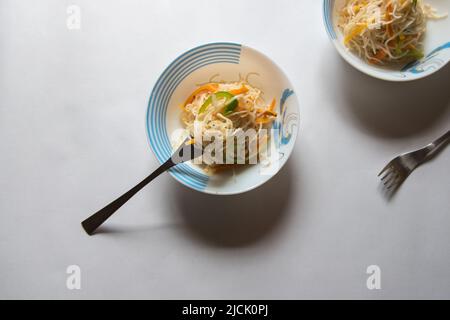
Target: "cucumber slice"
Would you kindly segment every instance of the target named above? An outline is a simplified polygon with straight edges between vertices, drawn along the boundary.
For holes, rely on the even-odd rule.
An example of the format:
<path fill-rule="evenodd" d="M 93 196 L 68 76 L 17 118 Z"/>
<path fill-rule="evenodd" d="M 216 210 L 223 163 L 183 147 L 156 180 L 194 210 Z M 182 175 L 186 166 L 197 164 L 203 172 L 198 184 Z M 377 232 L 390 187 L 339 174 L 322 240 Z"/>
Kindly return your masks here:
<path fill-rule="evenodd" d="M 238 102 L 234 95 L 228 92 L 224 91 L 221 91 L 214 94 L 217 100 L 226 99 L 226 102 L 223 113 L 225 116 L 232 113 L 237 107 L 238 106 Z M 199 115 L 200 114 L 206 111 L 209 106 L 212 102 L 212 96 L 210 96 L 204 103 L 201 107 L 199 111 Z"/>

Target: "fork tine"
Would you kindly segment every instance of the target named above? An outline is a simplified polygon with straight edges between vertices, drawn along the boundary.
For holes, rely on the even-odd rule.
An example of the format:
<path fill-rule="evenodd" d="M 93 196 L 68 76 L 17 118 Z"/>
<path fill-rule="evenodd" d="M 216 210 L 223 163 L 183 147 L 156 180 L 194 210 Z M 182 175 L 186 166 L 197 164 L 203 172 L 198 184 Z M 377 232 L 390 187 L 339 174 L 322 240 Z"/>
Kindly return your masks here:
<path fill-rule="evenodd" d="M 414 169 L 431 158 L 432 155 L 439 146 L 445 146 L 450 140 L 450 130 L 447 133 L 430 144 L 420 149 L 410 152 L 402 154 L 391 160 L 381 171 L 378 175 L 378 177 L 382 176 L 381 179 L 385 187 L 391 195 L 402 185 Z"/>
<path fill-rule="evenodd" d="M 382 181 L 384 181 L 393 174 L 393 172 L 392 168 L 389 168 L 381 178 Z"/>
<path fill-rule="evenodd" d="M 390 186 L 386 187 L 387 191 L 391 192 L 396 189 L 397 189 L 398 184 L 396 183 L 392 183 Z"/>
<path fill-rule="evenodd" d="M 401 176 L 397 174 L 393 180 L 391 182 L 386 188 L 388 189 L 386 190 L 395 190 L 400 183 L 401 179 Z"/>
<path fill-rule="evenodd" d="M 391 167 L 391 165 L 392 161 L 388 163 L 381 171 L 378 175 L 379 176 L 381 176 L 385 171 Z"/>
<path fill-rule="evenodd" d="M 391 171 L 385 176 L 385 177 L 389 176 L 390 177 L 386 179 L 382 179 L 383 183 L 385 186 L 390 185 L 391 182 L 396 179 L 397 176 L 395 172 Z"/>

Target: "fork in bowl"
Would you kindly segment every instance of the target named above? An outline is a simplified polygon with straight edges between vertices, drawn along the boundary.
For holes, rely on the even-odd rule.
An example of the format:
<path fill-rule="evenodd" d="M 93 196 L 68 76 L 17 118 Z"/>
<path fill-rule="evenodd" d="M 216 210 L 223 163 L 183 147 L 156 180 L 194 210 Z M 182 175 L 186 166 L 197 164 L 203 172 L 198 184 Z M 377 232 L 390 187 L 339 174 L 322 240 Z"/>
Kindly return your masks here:
<path fill-rule="evenodd" d="M 418 150 L 400 155 L 388 163 L 378 175 L 381 179 L 387 191 L 393 193 L 402 184 L 415 168 L 429 160 L 450 141 L 450 130 L 445 133 L 445 134 L 428 145 Z"/>

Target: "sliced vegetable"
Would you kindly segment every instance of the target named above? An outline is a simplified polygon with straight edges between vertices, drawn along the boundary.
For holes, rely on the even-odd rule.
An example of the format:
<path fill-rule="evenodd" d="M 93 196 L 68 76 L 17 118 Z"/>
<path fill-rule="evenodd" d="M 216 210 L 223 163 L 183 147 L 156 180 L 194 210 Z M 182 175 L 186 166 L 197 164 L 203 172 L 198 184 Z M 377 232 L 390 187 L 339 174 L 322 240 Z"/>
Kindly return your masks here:
<path fill-rule="evenodd" d="M 264 124 L 272 122 L 276 117 L 277 115 L 278 114 L 269 110 L 266 110 L 266 111 L 255 119 L 255 122 L 258 124 Z"/>
<path fill-rule="evenodd" d="M 394 35 L 394 32 L 391 24 L 389 24 L 386 26 L 387 30 L 388 36 L 391 37 Z"/>
<path fill-rule="evenodd" d="M 410 57 L 415 59 L 418 60 L 422 59 L 424 56 L 423 52 L 420 51 L 414 48 L 410 49 L 406 56 L 406 57 Z"/>
<path fill-rule="evenodd" d="M 398 57 L 399 56 L 403 53 L 402 49 L 404 41 L 403 43 L 403 41 L 405 37 L 404 36 L 402 37 L 403 34 L 399 34 L 401 35 L 397 38 L 397 40 L 395 48 L 395 53 Z"/>
<path fill-rule="evenodd" d="M 244 85 L 242 85 L 241 88 L 228 91 L 232 94 L 235 95 L 237 95 L 242 94 L 247 92 L 250 90 Z"/>
<path fill-rule="evenodd" d="M 367 24 L 366 23 L 355 26 L 354 28 L 353 28 L 349 35 L 346 36 L 344 40 L 344 44 L 346 44 L 346 45 L 355 37 L 362 34 L 367 28 Z"/>
<path fill-rule="evenodd" d="M 230 114 L 237 108 L 238 104 L 238 102 L 234 95 L 229 92 L 223 91 L 214 94 L 214 95 L 217 100 L 226 99 L 226 101 L 223 113 L 225 116 Z M 209 106 L 212 102 L 212 96 L 210 96 L 203 104 L 199 110 L 199 114 L 200 114 L 206 111 Z"/>
<path fill-rule="evenodd" d="M 401 45 L 400 43 L 397 43 L 395 50 L 395 54 L 398 56 L 400 56 L 402 54 Z"/>
<path fill-rule="evenodd" d="M 226 116 L 234 112 L 238 105 L 238 101 L 237 99 L 233 97 L 232 99 L 225 107 L 223 114 Z"/>
<path fill-rule="evenodd" d="M 187 99 L 184 104 L 183 107 L 186 107 L 187 104 L 192 103 L 195 98 L 195 96 L 203 92 L 216 92 L 218 88 L 218 84 L 207 84 L 202 86 L 201 86 L 194 91 Z"/>
<path fill-rule="evenodd" d="M 276 99 L 274 98 L 271 103 L 268 109 L 266 110 L 261 110 L 262 113 L 256 118 L 255 122 L 258 124 L 264 124 L 269 123 L 274 120 L 274 119 L 277 115 L 278 114 L 274 111 L 276 104 Z"/>
<path fill-rule="evenodd" d="M 255 121 L 255 123 L 260 124 L 266 124 L 272 121 L 273 119 L 273 118 L 265 116 L 263 117 L 257 118 Z"/>
<path fill-rule="evenodd" d="M 386 8 L 385 17 L 386 20 L 389 20 L 391 17 L 393 11 L 393 7 L 392 7 L 391 3 L 389 3 Z"/>
<path fill-rule="evenodd" d="M 379 63 L 379 61 L 382 61 L 386 55 L 386 52 L 383 50 L 378 50 L 376 54 L 369 60 L 370 63 L 375 64 Z"/>
<path fill-rule="evenodd" d="M 275 97 L 272 101 L 270 106 L 269 109 L 271 112 L 274 112 L 276 105 L 276 101 Z"/>

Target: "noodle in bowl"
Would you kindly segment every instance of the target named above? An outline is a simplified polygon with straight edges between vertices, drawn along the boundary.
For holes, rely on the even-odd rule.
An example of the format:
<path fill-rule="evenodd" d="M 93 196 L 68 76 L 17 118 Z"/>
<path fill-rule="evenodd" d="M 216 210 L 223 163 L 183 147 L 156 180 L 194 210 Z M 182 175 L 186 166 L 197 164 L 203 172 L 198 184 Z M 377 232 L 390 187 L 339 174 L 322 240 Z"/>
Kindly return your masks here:
<path fill-rule="evenodd" d="M 190 95 L 183 106 L 182 121 L 186 128 L 186 134 L 182 135 L 182 139 L 176 139 L 173 149 L 179 148 L 179 141 L 189 137 L 189 143 L 196 144 L 197 149 L 203 149 L 202 161 L 193 161 L 205 165 L 205 171 L 212 173 L 222 169 L 233 169 L 236 165 L 251 164 L 257 164 L 258 160 L 262 161 L 268 160 L 267 147 L 270 137 L 274 138 L 275 133 L 270 135 L 268 131 L 272 126 L 278 115 L 275 109 L 277 105 L 275 97 L 269 105 L 264 100 L 262 90 L 251 85 L 249 81 L 250 74 L 236 82 L 209 82 L 201 85 Z"/>
<path fill-rule="evenodd" d="M 148 135 L 151 148 L 160 163 L 165 162 L 182 142 L 195 143 L 204 149 L 203 156 L 187 163 L 177 165 L 168 172 L 179 182 L 195 190 L 211 194 L 225 195 L 242 193 L 253 189 L 263 184 L 276 175 L 286 162 L 294 147 L 299 125 L 298 101 L 291 84 L 283 72 L 268 57 L 253 49 L 243 45 L 232 43 L 211 43 L 187 51 L 172 62 L 159 78 L 153 89 L 149 102 L 147 118 Z M 257 154 L 253 155 L 246 147 L 242 156 L 238 153 L 240 132 L 247 134 L 249 130 L 256 133 Z M 223 138 L 219 145 L 224 147 L 224 164 L 207 161 L 208 149 L 220 139 L 210 140 L 211 136 Z M 244 135 L 244 144 L 247 148 L 251 143 L 251 137 Z M 238 148 L 229 148 L 228 141 L 234 141 L 233 146 Z"/>
<path fill-rule="evenodd" d="M 450 41 L 448 31 L 450 27 L 450 20 L 447 16 L 450 10 L 450 1 L 444 0 L 324 0 L 323 10 L 325 26 L 329 36 L 341 56 L 354 67 L 367 74 L 380 79 L 392 81 L 408 81 L 423 78 L 435 72 L 447 64 L 450 59 Z"/>

